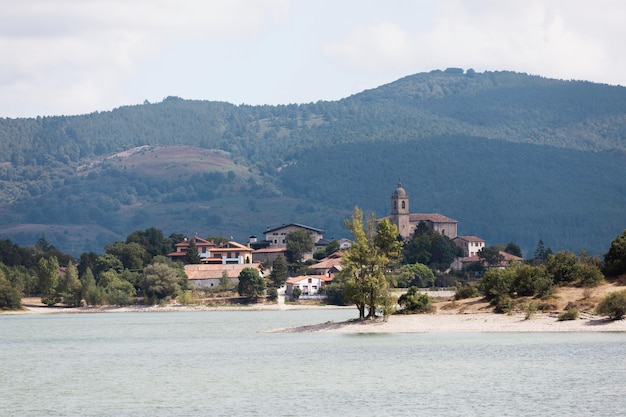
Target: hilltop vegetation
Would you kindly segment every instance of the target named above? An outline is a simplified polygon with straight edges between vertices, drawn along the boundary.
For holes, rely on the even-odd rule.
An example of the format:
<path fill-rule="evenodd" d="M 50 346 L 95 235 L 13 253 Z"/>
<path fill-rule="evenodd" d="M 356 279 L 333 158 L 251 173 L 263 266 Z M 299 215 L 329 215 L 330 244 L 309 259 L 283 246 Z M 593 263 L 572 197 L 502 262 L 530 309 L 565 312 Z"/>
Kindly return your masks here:
<path fill-rule="evenodd" d="M 579 81 L 554 80 L 510 72 L 477 72 L 452 69 L 409 76 L 392 83 L 336 101 L 282 106 L 251 106 L 168 97 L 160 103 L 137 105 L 86 115 L 0 120 L 0 236 L 30 245 L 43 233 L 60 248 L 75 253 L 98 249 L 134 230 L 157 226 L 165 231 L 231 236 L 241 240 L 275 225 L 295 221 L 324 229 L 328 238 L 347 235 L 342 223 L 355 205 L 384 216 L 388 213 L 389 195 L 399 176 L 411 197 L 412 212 L 440 212 L 459 221 L 459 233 L 477 235 L 492 244 L 516 241 L 527 254 L 541 238 L 553 248 L 600 253 L 626 223 L 626 88 Z"/>

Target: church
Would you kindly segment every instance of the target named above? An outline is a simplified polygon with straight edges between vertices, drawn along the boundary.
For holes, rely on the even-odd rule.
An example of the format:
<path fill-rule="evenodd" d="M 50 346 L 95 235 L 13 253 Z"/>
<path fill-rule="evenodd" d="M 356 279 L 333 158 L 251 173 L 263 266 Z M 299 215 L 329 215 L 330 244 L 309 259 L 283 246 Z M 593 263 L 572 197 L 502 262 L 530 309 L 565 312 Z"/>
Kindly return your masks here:
<path fill-rule="evenodd" d="M 451 239 L 457 238 L 457 221 L 437 213 L 428 214 L 410 213 L 409 208 L 409 197 L 399 180 L 397 187 L 394 191 L 391 197 L 391 214 L 385 217 L 397 226 L 400 235 L 403 239 L 407 240 L 411 238 L 417 225 L 422 221 L 430 228 Z"/>

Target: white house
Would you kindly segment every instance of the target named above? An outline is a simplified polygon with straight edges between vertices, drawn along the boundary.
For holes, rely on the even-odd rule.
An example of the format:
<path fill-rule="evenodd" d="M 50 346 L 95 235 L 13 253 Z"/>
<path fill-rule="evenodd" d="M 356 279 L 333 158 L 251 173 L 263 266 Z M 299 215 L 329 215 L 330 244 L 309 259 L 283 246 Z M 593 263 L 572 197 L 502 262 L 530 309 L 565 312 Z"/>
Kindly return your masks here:
<path fill-rule="evenodd" d="M 332 281 L 332 277 L 324 275 L 303 275 L 288 279 L 286 282 L 286 295 L 292 297 L 294 288 L 299 288 L 301 292 L 301 298 L 304 297 L 319 296 L 321 288 Z"/>
<path fill-rule="evenodd" d="M 477 255 L 479 251 L 485 247 L 485 240 L 475 236 L 457 236 L 456 238 L 452 239 L 455 244 L 463 250 L 463 257 L 471 257 Z"/>

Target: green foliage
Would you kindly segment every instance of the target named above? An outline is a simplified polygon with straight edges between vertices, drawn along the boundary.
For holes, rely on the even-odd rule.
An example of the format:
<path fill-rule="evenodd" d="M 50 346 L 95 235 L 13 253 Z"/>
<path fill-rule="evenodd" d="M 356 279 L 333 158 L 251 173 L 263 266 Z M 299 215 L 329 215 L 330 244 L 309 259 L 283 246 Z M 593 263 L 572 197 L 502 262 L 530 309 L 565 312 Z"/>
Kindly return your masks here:
<path fill-rule="evenodd" d="M 3 205 L 3 225 L 57 224 L 56 231 L 47 232 L 57 247 L 94 250 L 152 222 L 180 230 L 188 227 L 188 219 L 194 215 L 196 226 L 222 233 L 235 227 L 238 236 L 293 215 L 293 207 L 305 207 L 297 212 L 307 224 L 320 224 L 330 233 L 341 233 L 341 221 L 354 204 L 380 212 L 388 198 L 385 183 L 390 172 L 410 172 L 413 177 L 426 179 L 413 187 L 416 194 L 428 196 L 426 208 L 462 218 L 464 224 L 489 241 L 504 241 L 512 236 L 526 249 L 537 241 L 538 230 L 561 247 L 604 252 L 608 237 L 624 226 L 624 193 L 620 193 L 626 168 L 623 153 L 624 121 L 615 116 L 626 112 L 624 87 L 556 80 L 508 72 L 464 72 L 458 70 L 416 74 L 339 101 L 282 106 L 236 106 L 225 103 L 171 99 L 158 103 L 127 107 L 88 115 L 0 120 L 0 201 Z M 41 227 L 12 233 L 23 242 L 32 242 L 41 235 Z M 473 187 L 459 187 L 458 172 L 473 172 Z M 524 186 L 511 189 L 510 178 L 525 178 Z M 261 215 L 248 217 L 250 200 Z M 203 208 L 193 208 L 212 200 L 210 214 Z M 236 226 L 225 220 L 238 217 Z M 484 207 L 496 208 L 485 215 Z M 63 224 L 81 226 L 62 229 Z"/>
<path fill-rule="evenodd" d="M 408 288 L 414 286 L 421 288 L 425 288 L 432 287 L 435 282 L 435 277 L 432 271 L 428 266 L 418 263 L 405 265 L 400 268 L 400 272 L 397 277 L 398 281 L 398 287 L 403 288 Z"/>
<path fill-rule="evenodd" d="M 312 252 L 314 243 L 313 235 L 308 231 L 304 229 L 298 229 L 287 234 L 286 237 L 287 256 L 290 262 L 296 263 L 301 262 L 305 254 Z"/>
<path fill-rule="evenodd" d="M 557 320 L 559 321 L 563 321 L 576 320 L 579 318 L 579 312 L 576 308 L 572 307 L 561 313 L 559 315 Z"/>
<path fill-rule="evenodd" d="M 465 285 L 457 282 L 454 299 L 458 300 L 478 297 L 479 295 L 478 289 L 472 285 Z"/>
<path fill-rule="evenodd" d="M 284 285 L 289 276 L 289 272 L 287 263 L 284 257 L 280 253 L 273 262 L 272 265 L 272 269 L 269 278 L 271 282 L 273 287 L 278 288 Z"/>
<path fill-rule="evenodd" d="M 278 291 L 276 287 L 271 287 L 267 289 L 267 300 L 270 301 L 276 301 L 278 298 Z"/>
<path fill-rule="evenodd" d="M 49 306 L 53 306 L 61 301 L 61 298 L 57 292 L 57 288 L 59 280 L 59 265 L 56 257 L 45 258 L 41 257 L 38 263 L 38 270 L 39 286 L 41 293 L 41 299 L 43 303 Z"/>
<path fill-rule="evenodd" d="M 481 249 L 478 253 L 478 257 L 489 267 L 499 266 L 503 262 L 505 258 L 500 252 L 500 249 L 496 246 L 489 246 Z"/>
<path fill-rule="evenodd" d="M 426 294 L 420 293 L 418 287 L 413 286 L 408 289 L 407 293 L 401 295 L 398 299 L 398 304 L 402 307 L 399 312 L 403 314 L 427 313 L 431 313 L 435 311 L 435 307 L 432 303 L 431 298 Z"/>
<path fill-rule="evenodd" d="M 250 299 L 255 299 L 265 294 L 266 286 L 265 280 L 261 276 L 257 268 L 248 267 L 243 269 L 239 274 L 238 293 L 241 297 L 246 297 Z"/>
<path fill-rule="evenodd" d="M 547 271 L 545 267 L 541 266 L 536 267 L 525 264 L 517 263 L 510 267 L 515 276 L 511 290 L 519 296 L 536 296 L 543 297 L 548 295 L 552 292 L 553 280 Z"/>
<path fill-rule="evenodd" d="M 609 277 L 617 277 L 622 275 L 626 275 L 626 230 L 625 230 L 612 241 L 609 249 L 604 256 L 604 273 Z"/>
<path fill-rule="evenodd" d="M 574 285 L 580 287 L 594 287 L 599 285 L 603 281 L 603 276 L 598 266 L 594 263 L 583 263 L 581 259 L 576 255 L 568 251 L 562 251 L 555 254 L 549 254 L 546 263 L 548 272 L 553 275 L 553 281 L 558 285 Z"/>
<path fill-rule="evenodd" d="M 292 296 L 293 300 L 298 300 L 301 295 L 302 292 L 300 288 L 298 287 L 294 287 L 292 291 Z"/>
<path fill-rule="evenodd" d="M 604 297 L 597 305 L 595 310 L 596 314 L 603 316 L 608 316 L 612 320 L 621 320 L 626 314 L 626 290 L 622 290 L 611 293 Z"/>
<path fill-rule="evenodd" d="M 65 274 L 60 276 L 58 288 L 57 290 L 64 304 L 69 307 L 78 307 L 82 305 L 82 286 L 78 276 L 77 268 L 71 263 L 66 268 Z"/>
<path fill-rule="evenodd" d="M 180 291 L 177 298 L 179 302 L 183 305 L 189 305 L 196 304 L 198 303 L 198 299 L 194 296 L 190 290 L 183 290 L 185 291 Z"/>
<path fill-rule="evenodd" d="M 424 222 L 420 222 L 416 227 L 414 234 L 410 241 L 404 247 L 404 256 L 406 263 L 412 264 L 417 263 L 425 264 L 432 269 L 443 271 L 447 270 L 456 256 L 460 256 L 461 249 L 454 244 L 451 239 L 429 228 Z"/>
<path fill-rule="evenodd" d="M 520 247 L 514 242 L 509 242 L 503 250 L 505 252 L 518 257 L 522 258 L 522 252 Z"/>
<path fill-rule="evenodd" d="M 484 294 L 486 299 L 495 305 L 503 298 L 509 298 L 513 290 L 513 286 L 516 276 L 511 268 L 506 269 L 489 269 L 479 281 L 479 288 Z"/>
<path fill-rule="evenodd" d="M 21 308 L 21 295 L 18 289 L 16 289 L 6 277 L 4 272 L 2 268 L 0 268 L 0 309 L 6 309 L 15 310 Z"/>
<path fill-rule="evenodd" d="M 178 293 L 180 289 L 179 280 L 177 269 L 166 264 L 158 263 L 156 264 L 148 265 L 144 270 L 141 282 L 141 287 L 145 295 L 149 300 L 158 301 L 171 297 Z"/>
<path fill-rule="evenodd" d="M 397 227 L 387 219 L 377 222 L 373 213 L 369 216 L 364 225 L 362 209 L 355 207 L 351 218 L 344 222 L 353 237 L 353 242 L 351 248 L 344 252 L 342 259 L 343 272 L 348 277 L 344 287 L 344 298 L 346 302 L 355 304 L 359 312 L 359 319 L 366 318 L 365 313 L 366 307 L 368 311 L 367 318 L 375 318 L 377 310 L 381 308 L 384 314 L 387 310 L 383 307 L 388 303 L 391 278 L 388 273 L 391 267 L 399 263 L 402 252 L 402 242 L 396 239 L 398 232 Z"/>

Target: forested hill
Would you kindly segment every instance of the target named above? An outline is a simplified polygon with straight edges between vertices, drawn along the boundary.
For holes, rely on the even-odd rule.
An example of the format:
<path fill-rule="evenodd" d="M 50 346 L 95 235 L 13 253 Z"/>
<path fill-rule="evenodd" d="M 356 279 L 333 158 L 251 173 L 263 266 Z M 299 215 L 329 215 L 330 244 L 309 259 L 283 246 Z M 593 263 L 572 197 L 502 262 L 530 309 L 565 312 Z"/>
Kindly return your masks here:
<path fill-rule="evenodd" d="M 168 97 L 159 103 L 122 107 L 111 111 L 82 115 L 0 120 L 0 236 L 28 246 L 43 234 L 58 247 L 76 254 L 87 250 L 102 251 L 103 245 L 121 239 L 134 230 L 157 227 L 169 232 L 232 236 L 241 240 L 282 223 L 300 222 L 327 230 L 326 238 L 346 236 L 343 224 L 355 204 L 381 215 L 388 215 L 390 195 L 399 177 L 411 198 L 411 212 L 439 212 L 459 220 L 459 233 L 484 237 L 489 244 L 516 242 L 528 252 L 540 239 L 553 248 L 602 253 L 626 224 L 626 88 L 579 81 L 562 81 L 510 72 L 479 72 L 450 69 L 418 74 L 333 102 L 275 106 L 251 106 Z"/>

